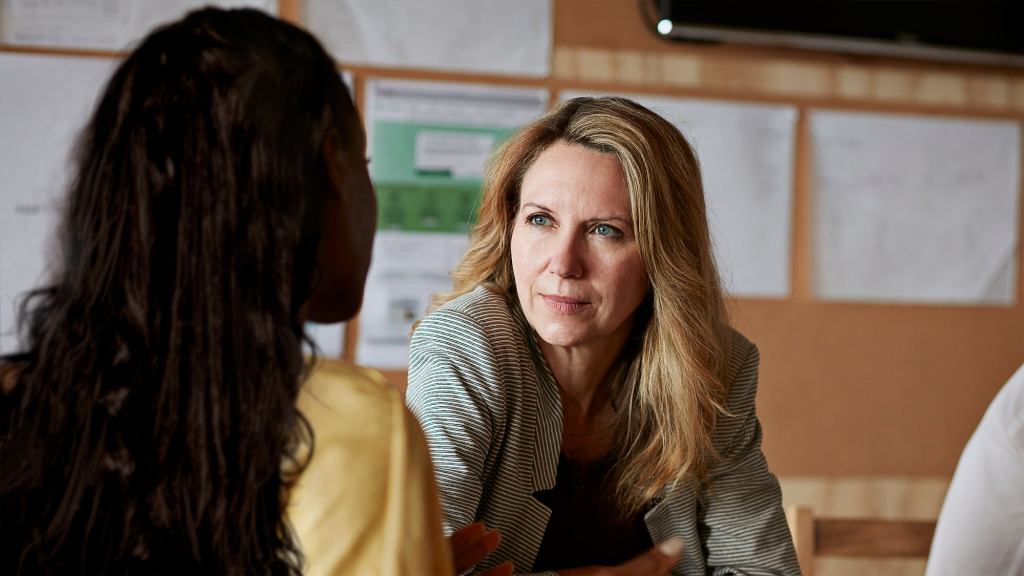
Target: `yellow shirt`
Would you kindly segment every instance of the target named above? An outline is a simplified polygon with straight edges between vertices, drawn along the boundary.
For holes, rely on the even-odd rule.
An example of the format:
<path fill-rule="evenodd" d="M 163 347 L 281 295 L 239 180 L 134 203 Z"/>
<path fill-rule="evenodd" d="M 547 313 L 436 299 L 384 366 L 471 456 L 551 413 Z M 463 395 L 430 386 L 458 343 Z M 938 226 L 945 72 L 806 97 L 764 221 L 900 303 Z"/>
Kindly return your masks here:
<path fill-rule="evenodd" d="M 338 362 L 320 360 L 300 394 L 298 406 L 314 428 L 314 455 L 290 495 L 288 516 L 306 559 L 304 572 L 311 576 L 341 574 L 367 575 L 430 574 L 453 574 L 450 552 L 442 533 L 441 511 L 429 453 L 419 424 L 405 407 L 399 392 L 388 384 L 378 372 Z"/>

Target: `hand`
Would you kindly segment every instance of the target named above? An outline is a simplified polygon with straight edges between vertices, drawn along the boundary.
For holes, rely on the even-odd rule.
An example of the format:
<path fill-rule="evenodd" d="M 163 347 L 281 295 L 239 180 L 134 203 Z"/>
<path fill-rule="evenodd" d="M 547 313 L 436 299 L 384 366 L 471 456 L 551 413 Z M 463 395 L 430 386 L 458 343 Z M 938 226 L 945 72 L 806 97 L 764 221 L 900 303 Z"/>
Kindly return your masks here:
<path fill-rule="evenodd" d="M 626 562 L 615 567 L 594 566 L 558 571 L 559 576 L 663 576 L 670 573 L 671 568 L 677 563 L 683 550 L 683 540 L 677 537 L 673 537 Z"/>
<path fill-rule="evenodd" d="M 459 574 L 472 568 L 497 548 L 501 541 L 500 533 L 496 530 L 488 531 L 485 525 L 481 522 L 475 522 L 456 531 L 448 539 L 452 552 L 455 568 L 455 573 Z M 513 569 L 513 565 L 510 561 L 492 568 L 483 574 L 487 576 L 511 576 Z"/>

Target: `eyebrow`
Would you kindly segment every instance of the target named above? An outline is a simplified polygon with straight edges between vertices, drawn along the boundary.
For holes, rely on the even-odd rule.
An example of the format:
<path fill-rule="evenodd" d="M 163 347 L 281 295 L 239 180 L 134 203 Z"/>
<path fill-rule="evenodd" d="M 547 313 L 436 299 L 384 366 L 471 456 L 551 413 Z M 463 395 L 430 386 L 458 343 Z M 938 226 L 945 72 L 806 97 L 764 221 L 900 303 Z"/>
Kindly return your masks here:
<path fill-rule="evenodd" d="M 550 212 L 554 211 L 545 206 L 531 202 L 528 203 L 521 204 L 519 209 L 519 213 L 523 211 L 528 207 L 532 207 L 543 211 Z"/>
<path fill-rule="evenodd" d="M 606 222 L 618 222 L 632 227 L 632 218 L 614 215 L 600 217 L 587 219 L 585 223 Z M 521 205 L 519 211 L 520 213 L 529 207 L 532 207 L 550 213 L 554 213 L 555 211 L 545 206 L 533 202 L 529 202 Z"/>
<path fill-rule="evenodd" d="M 632 220 L 629 218 L 617 216 L 607 216 L 609 217 L 604 217 L 589 219 L 587 223 L 606 222 L 619 222 L 626 225 L 632 226 Z"/>

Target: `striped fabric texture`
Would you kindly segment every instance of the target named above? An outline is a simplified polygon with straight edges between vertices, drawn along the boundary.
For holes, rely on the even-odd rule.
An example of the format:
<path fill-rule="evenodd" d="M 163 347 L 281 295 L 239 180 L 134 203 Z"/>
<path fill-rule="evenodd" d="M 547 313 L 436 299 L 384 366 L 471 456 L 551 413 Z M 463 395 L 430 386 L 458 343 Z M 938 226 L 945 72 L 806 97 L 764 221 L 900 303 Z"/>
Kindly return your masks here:
<path fill-rule="evenodd" d="M 534 341 L 534 335 L 517 306 L 482 286 L 473 291 L 446 304 L 422 321 L 412 337 L 406 402 L 424 428 L 440 489 L 447 533 L 478 520 L 502 532 L 502 546 L 475 569 L 482 570 L 511 559 L 518 573 L 531 570 L 551 512 L 533 494 L 554 487 L 561 444 L 562 418 L 558 387 Z M 701 575 L 747 574 L 751 575 L 800 574 L 781 503 L 781 491 L 761 452 L 761 428 L 754 411 L 759 357 L 756 347 L 735 331 L 729 361 L 730 391 L 726 406 L 730 416 L 720 416 L 712 439 L 722 458 L 710 474 L 710 487 L 702 492 L 690 484 L 667 488 L 652 504 L 644 519 L 655 544 L 676 535 L 686 542 L 683 555 L 672 574 Z"/>

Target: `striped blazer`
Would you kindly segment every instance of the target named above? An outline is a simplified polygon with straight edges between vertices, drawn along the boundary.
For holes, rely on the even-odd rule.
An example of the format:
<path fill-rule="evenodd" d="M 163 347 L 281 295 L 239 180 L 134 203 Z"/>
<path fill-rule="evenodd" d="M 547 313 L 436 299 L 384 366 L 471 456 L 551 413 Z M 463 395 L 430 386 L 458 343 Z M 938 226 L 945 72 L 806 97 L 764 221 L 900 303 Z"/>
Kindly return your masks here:
<path fill-rule="evenodd" d="M 519 573 L 532 569 L 551 511 L 534 497 L 534 493 L 555 486 L 562 431 L 562 415 L 558 386 L 534 342 L 534 335 L 517 306 L 483 287 L 451 301 L 421 321 L 412 338 L 407 403 L 424 428 L 441 494 L 447 534 L 478 519 L 502 532 L 502 545 L 477 568 L 482 570 L 511 559 Z M 727 369 L 731 380 L 727 409 L 731 416 L 720 416 L 712 440 L 722 459 L 709 473 L 709 488 L 701 493 L 691 484 L 664 489 L 643 517 L 654 543 L 679 535 L 686 542 L 683 555 L 672 574 L 799 574 L 799 568 L 781 504 L 781 492 L 776 478 L 770 473 L 761 450 L 761 429 L 755 413 L 758 349 L 736 331 Z"/>

